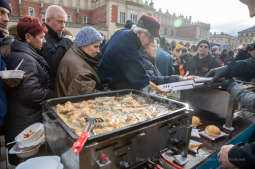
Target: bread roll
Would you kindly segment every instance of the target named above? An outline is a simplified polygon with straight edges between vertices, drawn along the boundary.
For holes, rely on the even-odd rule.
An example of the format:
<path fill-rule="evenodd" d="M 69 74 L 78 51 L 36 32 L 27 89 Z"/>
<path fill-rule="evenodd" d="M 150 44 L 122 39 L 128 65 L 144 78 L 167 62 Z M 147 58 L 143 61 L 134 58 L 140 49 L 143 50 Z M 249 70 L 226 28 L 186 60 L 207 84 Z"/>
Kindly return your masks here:
<path fill-rule="evenodd" d="M 213 125 L 208 125 L 205 129 L 205 130 L 208 135 L 216 137 L 220 135 L 221 133 L 221 131 L 217 126 Z"/>
<path fill-rule="evenodd" d="M 200 125 L 200 121 L 199 117 L 196 116 L 192 116 L 192 126 L 195 127 L 199 125 Z"/>

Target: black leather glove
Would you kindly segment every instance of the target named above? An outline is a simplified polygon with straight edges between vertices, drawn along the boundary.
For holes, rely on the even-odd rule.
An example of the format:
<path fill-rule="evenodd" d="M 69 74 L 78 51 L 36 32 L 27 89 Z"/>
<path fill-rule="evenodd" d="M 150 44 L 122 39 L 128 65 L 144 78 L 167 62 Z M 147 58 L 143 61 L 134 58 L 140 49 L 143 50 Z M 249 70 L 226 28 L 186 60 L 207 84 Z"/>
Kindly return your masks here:
<path fill-rule="evenodd" d="M 213 77 L 213 80 L 212 81 L 214 82 L 221 78 L 226 76 L 227 75 L 229 71 L 228 66 L 222 66 L 224 67 L 220 67 L 212 69 L 204 76 L 209 77 Z"/>
<path fill-rule="evenodd" d="M 221 84 L 222 89 L 227 90 L 229 90 L 234 83 L 235 82 L 232 78 L 230 79 L 225 79 Z"/>

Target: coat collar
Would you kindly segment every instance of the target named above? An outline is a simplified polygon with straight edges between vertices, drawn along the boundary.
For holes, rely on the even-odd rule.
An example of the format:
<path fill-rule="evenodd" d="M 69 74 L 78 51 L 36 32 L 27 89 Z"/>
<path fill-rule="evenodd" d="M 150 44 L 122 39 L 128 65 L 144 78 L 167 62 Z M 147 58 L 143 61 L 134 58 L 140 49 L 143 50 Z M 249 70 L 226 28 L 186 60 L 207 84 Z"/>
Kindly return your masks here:
<path fill-rule="evenodd" d="M 57 34 L 50 26 L 46 24 L 47 30 L 48 28 L 48 33 L 46 33 L 55 39 L 61 40 L 62 36 L 62 35 Z"/>
<path fill-rule="evenodd" d="M 199 54 L 197 54 L 194 56 L 196 60 L 201 60 L 199 61 L 207 60 L 212 57 L 211 56 L 210 54 L 209 54 L 203 58 L 201 59 L 199 58 Z"/>
<path fill-rule="evenodd" d="M 39 54 L 36 49 L 35 49 L 30 45 L 28 43 L 17 40 L 16 39 L 13 43 L 12 48 L 11 46 L 12 51 L 17 52 L 21 52 L 26 53 L 31 56 L 35 59 L 42 65 L 47 69 L 48 72 L 49 68 L 48 64 L 42 56 L 40 55 Z"/>
<path fill-rule="evenodd" d="M 138 47 L 139 50 L 142 46 L 142 45 L 139 38 L 138 37 L 136 33 L 131 30 L 130 31 L 129 33 L 130 35 L 134 40 L 135 45 Z"/>
<path fill-rule="evenodd" d="M 79 56 L 84 60 L 87 61 L 87 62 L 92 64 L 95 65 L 98 63 L 98 60 L 95 58 L 88 55 L 78 47 L 74 44 L 73 43 L 72 48 L 73 52 L 77 54 Z"/>

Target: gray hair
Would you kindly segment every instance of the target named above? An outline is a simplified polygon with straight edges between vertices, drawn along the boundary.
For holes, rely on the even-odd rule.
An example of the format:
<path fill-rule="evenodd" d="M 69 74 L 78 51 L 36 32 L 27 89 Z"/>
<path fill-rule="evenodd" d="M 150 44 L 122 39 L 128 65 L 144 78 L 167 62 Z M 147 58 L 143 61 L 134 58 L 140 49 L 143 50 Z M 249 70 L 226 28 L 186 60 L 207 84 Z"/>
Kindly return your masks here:
<path fill-rule="evenodd" d="M 45 20 L 47 23 L 47 18 L 55 18 L 57 14 L 61 13 L 65 15 L 66 17 L 67 15 L 65 11 L 61 6 L 56 5 L 52 5 L 48 7 L 45 14 Z"/>
<path fill-rule="evenodd" d="M 144 33 L 147 33 L 149 31 L 146 29 L 142 28 L 135 25 L 134 24 L 131 28 L 131 31 L 132 29 L 134 33 L 138 33 L 140 31 Z"/>

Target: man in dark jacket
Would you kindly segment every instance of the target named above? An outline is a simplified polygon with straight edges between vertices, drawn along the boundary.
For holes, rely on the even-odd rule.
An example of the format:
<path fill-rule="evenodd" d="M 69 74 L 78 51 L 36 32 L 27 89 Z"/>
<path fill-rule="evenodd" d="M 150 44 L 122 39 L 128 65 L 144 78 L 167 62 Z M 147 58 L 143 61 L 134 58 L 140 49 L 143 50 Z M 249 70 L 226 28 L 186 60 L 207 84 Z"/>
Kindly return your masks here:
<path fill-rule="evenodd" d="M 72 41 L 68 38 L 64 37 L 62 34 L 65 27 L 66 21 L 66 13 L 61 6 L 53 5 L 47 8 L 45 17 L 46 23 L 47 29 L 48 27 L 48 32 L 45 36 L 46 42 L 43 47 L 42 52 L 43 56 L 48 63 L 50 68 L 50 72 L 51 84 L 52 82 L 51 88 L 54 88 L 55 84 L 54 84 L 59 63 L 66 52 L 72 45 Z"/>
<path fill-rule="evenodd" d="M 8 3 L 4 0 L 0 0 L 0 48 L 4 45 L 6 45 L 8 40 L 9 43 L 9 41 L 8 34 L 6 30 L 7 30 L 7 26 L 9 21 L 9 16 L 11 13 L 11 8 Z M 5 91 L 5 84 L 6 84 L 10 87 L 14 87 L 19 84 L 19 81 L 17 81 L 9 79 L 2 79 L 1 74 L 0 77 L 0 135 L 4 121 L 5 116 L 7 112 L 7 107 Z M 0 71 L 2 71 L 6 69 L 6 67 L 2 52 L 0 52 Z"/>
<path fill-rule="evenodd" d="M 247 48 L 247 44 L 243 44 L 241 49 L 239 50 L 237 55 L 236 56 L 235 60 L 244 60 L 250 58 L 250 56 L 248 54 Z"/>
<path fill-rule="evenodd" d="M 185 70 L 185 72 L 189 71 L 191 75 L 201 76 L 205 76 L 205 75 L 209 70 L 220 66 L 219 62 L 211 55 L 209 54 L 210 46 L 209 42 L 206 40 L 201 40 L 198 44 L 198 54 L 193 57 L 187 64 L 187 70 Z"/>
<path fill-rule="evenodd" d="M 223 169 L 224 168 L 233 168 L 248 169 L 255 168 L 255 141 L 250 143 L 242 143 L 235 145 L 226 145 L 222 147 L 218 155 L 219 161 Z M 242 76 L 248 74 L 252 77 L 255 77 L 255 58 L 248 59 L 235 62 L 227 66 L 212 70 L 208 74 L 208 76 L 214 75 L 214 81 L 222 77 L 227 77 L 229 78 L 237 76 Z M 255 109 L 255 94 L 249 91 L 233 81 L 234 80 L 226 80 L 227 91 L 229 91 L 233 97 L 243 105 L 247 106 L 250 109 L 254 111 Z M 244 3 L 248 6 L 250 13 L 251 17 L 255 16 L 255 2 L 252 0 L 239 0 Z"/>
<path fill-rule="evenodd" d="M 224 64 L 224 65 L 228 65 L 232 63 L 234 60 L 233 56 L 230 56 L 229 53 L 231 52 L 226 49 L 224 49 L 221 54 L 221 60 L 223 60 Z"/>
<path fill-rule="evenodd" d="M 106 48 L 99 64 L 99 75 L 103 83 L 105 83 L 111 89 L 123 89 L 128 88 L 137 89 L 141 89 L 148 85 L 150 80 L 151 80 L 149 76 L 146 72 L 143 66 L 143 57 L 140 51 L 141 47 L 145 47 L 151 43 L 155 39 L 153 38 L 159 36 L 160 23 L 154 17 L 146 15 L 143 15 L 139 20 L 137 26 L 133 26 L 131 30 L 124 29 L 117 32 L 113 35 Z"/>

